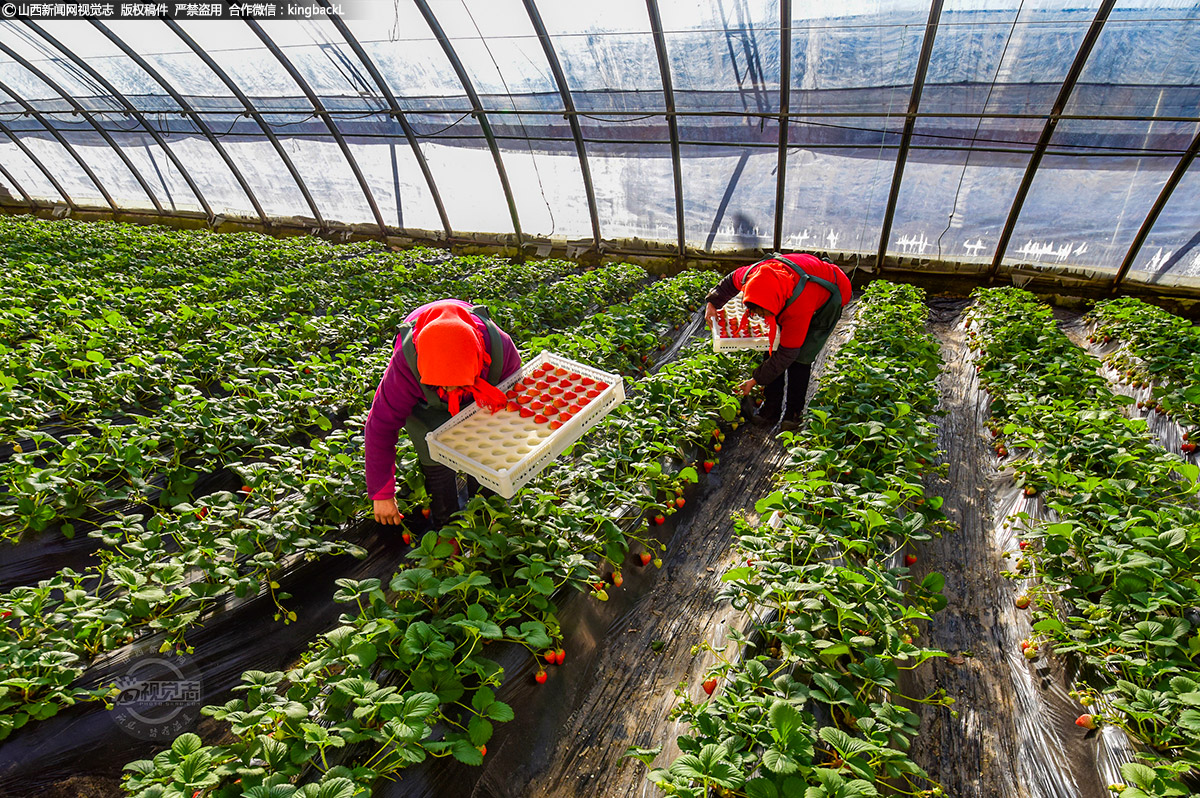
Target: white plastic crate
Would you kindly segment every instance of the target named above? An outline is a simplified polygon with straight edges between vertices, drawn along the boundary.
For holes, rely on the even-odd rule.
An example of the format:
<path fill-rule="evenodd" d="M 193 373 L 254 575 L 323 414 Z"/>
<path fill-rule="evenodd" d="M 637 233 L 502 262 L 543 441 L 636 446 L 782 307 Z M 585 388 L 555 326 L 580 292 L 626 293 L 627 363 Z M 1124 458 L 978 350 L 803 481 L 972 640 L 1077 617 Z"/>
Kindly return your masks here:
<path fill-rule="evenodd" d="M 769 326 L 763 321 L 755 318 L 749 321 L 748 330 L 739 335 L 734 334 L 746 311 L 740 291 L 722 307 L 718 309 L 711 331 L 713 340 L 714 351 L 749 350 L 768 351 L 770 347 L 768 338 Z"/>
<path fill-rule="evenodd" d="M 511 498 L 514 494 L 625 399 L 622 377 L 543 351 L 497 387 L 509 395 L 518 383 L 528 385 L 526 389 L 509 398 L 508 407 L 493 414 L 476 405 L 470 407 L 426 435 L 432 459 L 467 473 L 505 498 Z M 547 365 L 554 369 L 567 371 L 565 375 L 550 373 L 554 380 L 541 379 L 534 375 Z M 563 421 L 563 410 L 573 406 L 581 408 Z M 576 387 L 584 389 L 571 400 L 563 398 Z M 553 399 L 563 400 L 565 408 L 553 407 Z M 546 397 L 551 399 L 552 412 L 547 412 Z M 550 394 L 551 387 L 560 387 L 560 393 Z M 570 385 L 563 391 L 564 377 Z M 521 402 L 517 396 L 531 397 Z"/>

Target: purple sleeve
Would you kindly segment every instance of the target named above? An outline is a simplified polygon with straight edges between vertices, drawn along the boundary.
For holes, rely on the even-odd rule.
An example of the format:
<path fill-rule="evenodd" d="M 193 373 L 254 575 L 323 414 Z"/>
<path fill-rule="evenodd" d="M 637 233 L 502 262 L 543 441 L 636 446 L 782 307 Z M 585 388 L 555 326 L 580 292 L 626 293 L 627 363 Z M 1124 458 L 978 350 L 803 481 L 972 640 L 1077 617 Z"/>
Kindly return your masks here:
<path fill-rule="evenodd" d="M 373 500 L 389 499 L 395 495 L 395 465 L 398 434 L 412 411 L 423 396 L 416 378 L 410 372 L 401 352 L 397 347 L 377 389 L 365 426 L 365 470 L 368 495 Z"/>
<path fill-rule="evenodd" d="M 504 352 L 504 363 L 501 377 L 501 381 L 520 369 L 522 362 L 520 355 L 514 343 L 509 335 L 501 330 L 502 347 Z"/>

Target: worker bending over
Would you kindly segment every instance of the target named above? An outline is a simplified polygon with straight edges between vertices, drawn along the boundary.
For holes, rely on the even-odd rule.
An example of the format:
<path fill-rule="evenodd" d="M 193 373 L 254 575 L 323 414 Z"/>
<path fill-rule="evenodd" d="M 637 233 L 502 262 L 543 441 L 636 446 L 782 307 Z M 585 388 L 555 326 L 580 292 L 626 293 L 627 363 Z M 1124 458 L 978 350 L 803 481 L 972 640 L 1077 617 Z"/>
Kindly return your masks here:
<path fill-rule="evenodd" d="M 456 473 L 449 467 L 433 462 L 425 437 L 472 401 L 495 411 L 505 406 L 505 396 L 495 386 L 520 369 L 521 358 L 511 338 L 491 321 L 486 308 L 455 299 L 445 299 L 420 306 L 407 317 L 399 330 L 389 364 L 377 389 L 365 428 L 365 470 L 368 495 L 373 499 L 375 520 L 384 524 L 397 524 L 402 520 L 395 501 L 396 446 L 400 427 L 405 428 L 418 454 L 420 467 L 431 502 L 431 519 L 435 528 L 443 527 L 458 508 Z M 469 493 L 478 491 L 478 483 L 468 478 Z"/>
<path fill-rule="evenodd" d="M 852 293 L 849 277 L 835 265 L 810 254 L 778 254 L 757 263 L 739 268 L 722 280 L 707 296 L 706 320 L 711 325 L 719 309 L 741 290 L 748 315 L 762 318 L 768 326 L 772 342 L 767 359 L 735 390 L 746 397 L 756 384 L 764 386 L 764 401 L 751 421 L 760 426 L 774 426 L 783 413 L 782 430 L 798 429 L 811 373 L 811 365 L 827 341 Z M 787 377 L 786 405 L 784 401 L 785 373 Z"/>

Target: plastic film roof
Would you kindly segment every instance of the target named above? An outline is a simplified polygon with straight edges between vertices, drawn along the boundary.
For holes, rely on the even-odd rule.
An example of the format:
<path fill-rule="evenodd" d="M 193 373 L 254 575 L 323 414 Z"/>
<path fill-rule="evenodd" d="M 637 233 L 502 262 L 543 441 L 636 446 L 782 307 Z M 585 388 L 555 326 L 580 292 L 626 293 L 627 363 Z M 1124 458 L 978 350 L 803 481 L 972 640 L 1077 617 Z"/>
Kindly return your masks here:
<path fill-rule="evenodd" d="M 1019 266 L 1066 271 L 1104 281 L 1172 284 L 1200 277 L 1200 3 L 1165 0 L 934 0 L 838 0 L 606 0 L 600 4 L 539 0 L 362 0 L 342 4 L 344 15 L 295 21 L 211 20 L 0 20 L 0 196 L 9 206 L 128 209 L 147 213 L 308 220 L 319 229 L 366 225 L 382 234 L 426 230 L 451 239 L 467 233 L 498 234 L 526 246 L 557 238 L 587 249 L 637 237 L 690 252 L 780 248 L 860 255 L 974 264 L 980 273 Z"/>

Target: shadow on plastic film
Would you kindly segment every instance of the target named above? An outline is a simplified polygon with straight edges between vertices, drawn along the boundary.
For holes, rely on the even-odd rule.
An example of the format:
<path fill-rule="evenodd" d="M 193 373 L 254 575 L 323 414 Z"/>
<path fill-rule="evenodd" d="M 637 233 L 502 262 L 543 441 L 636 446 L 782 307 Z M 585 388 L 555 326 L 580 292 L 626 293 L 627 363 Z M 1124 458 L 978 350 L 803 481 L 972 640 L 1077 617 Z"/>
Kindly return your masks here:
<path fill-rule="evenodd" d="M 388 580 L 407 549 L 396 530 L 364 520 L 344 534 L 370 552 L 364 561 L 345 555 L 295 563 L 295 568 L 276 577 L 282 589 L 294 595 L 286 604 L 297 612 L 297 621 L 287 625 L 273 618 L 278 609 L 267 591 L 211 618 L 204 626 L 187 636 L 195 652 L 189 655 L 159 654 L 160 636 L 153 636 L 121 650 L 86 672 L 78 683 L 85 686 L 107 683 L 127 686 L 130 690 L 112 711 L 99 702 L 80 703 L 45 721 L 25 727 L 0 744 L 0 797 L 71 794 L 54 787 L 77 778 L 97 778 L 107 783 L 105 795 L 119 795 L 118 784 L 123 765 L 138 758 L 150 758 L 183 732 L 195 731 L 207 739 L 198 708 L 229 701 L 243 672 L 253 669 L 271 671 L 290 668 L 315 638 L 335 627 L 346 606 L 329 601 L 339 578 Z"/>

